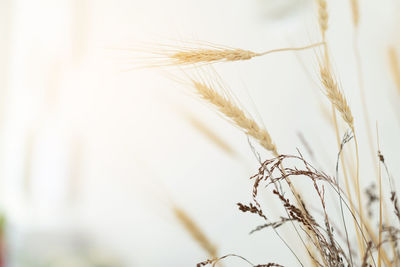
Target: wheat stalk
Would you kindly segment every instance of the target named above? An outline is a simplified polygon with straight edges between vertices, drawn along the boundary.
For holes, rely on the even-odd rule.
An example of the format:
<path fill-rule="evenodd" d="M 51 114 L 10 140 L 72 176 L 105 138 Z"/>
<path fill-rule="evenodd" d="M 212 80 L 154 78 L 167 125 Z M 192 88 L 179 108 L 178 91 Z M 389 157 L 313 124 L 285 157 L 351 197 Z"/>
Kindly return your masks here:
<path fill-rule="evenodd" d="M 354 141 L 356 153 L 356 175 L 354 183 L 358 205 L 358 210 L 360 218 L 361 223 L 361 227 L 360 231 L 363 236 L 366 228 L 369 235 L 373 240 L 375 245 L 379 244 L 372 231 L 368 230 L 369 226 L 368 221 L 365 221 L 363 213 L 360 184 L 359 177 L 359 153 L 357 137 L 355 130 L 354 124 L 354 120 L 349 106 L 345 98 L 339 89 L 337 83 L 334 79 L 330 70 L 329 66 L 322 66 L 320 63 L 320 70 L 321 80 L 326 90 L 326 94 L 328 98 L 332 104 L 335 108 L 341 115 L 343 119 L 348 125 L 351 129 L 353 133 L 354 137 Z M 359 243 L 361 255 L 363 255 L 365 251 L 364 243 Z M 386 254 L 383 250 L 382 252 L 382 257 L 385 262 L 388 262 Z M 347 194 L 348 193 L 350 197 L 350 192 L 346 183 Z M 359 241 L 361 239 L 358 237 Z"/>
<path fill-rule="evenodd" d="M 192 84 L 201 98 L 212 104 L 227 118 L 234 124 L 243 130 L 247 135 L 252 137 L 259 142 L 260 145 L 269 151 L 274 152 L 272 153 L 277 154 L 276 147 L 271 138 L 268 132 L 257 124 L 254 120 L 246 116 L 245 112 L 236 105 L 232 100 L 227 97 L 221 95 L 214 89 L 202 82 L 192 80 Z"/>
<path fill-rule="evenodd" d="M 379 244 L 383 243 L 382 242 L 382 205 L 383 201 L 382 190 L 382 181 L 381 166 L 381 162 L 379 159 L 378 164 L 378 169 L 379 189 L 379 231 L 378 236 Z M 382 250 L 381 245 L 378 249 L 378 267 L 380 267 L 382 266 L 382 262 L 381 258 Z M 380 146 L 379 139 L 378 124 L 376 124 L 376 135 L 377 141 L 378 153 L 380 156 Z"/>
<path fill-rule="evenodd" d="M 354 223 L 356 230 L 356 234 L 361 255 L 363 255 L 365 251 L 365 246 L 360 237 L 364 234 L 364 223 L 361 200 L 361 194 L 359 180 L 359 157 L 358 144 L 354 126 L 354 120 L 350 109 L 345 98 L 339 89 L 338 85 L 331 72 L 329 54 L 327 45 L 325 42 L 324 48 L 324 54 L 323 63 L 320 63 L 320 74 L 322 83 L 325 88 L 326 94 L 332 105 L 332 112 L 338 146 L 340 147 L 340 140 L 338 127 L 336 119 L 336 114 L 335 109 L 338 110 L 344 120 L 352 130 L 355 142 L 356 158 L 356 176 L 354 184 L 356 190 L 356 194 L 358 202 L 358 207 L 361 223 L 362 221 L 360 232 L 358 231 L 356 219 Z M 325 34 L 328 27 L 328 17 L 326 0 L 317 0 L 318 4 L 319 22 L 322 38 L 325 41 Z M 354 213 L 354 207 L 352 203 L 346 170 L 343 155 L 340 155 L 340 159 L 342 163 L 345 180 L 346 189 L 351 205 L 352 212 Z M 358 19 L 358 15 L 355 17 L 355 9 L 353 9 L 353 17 Z"/>

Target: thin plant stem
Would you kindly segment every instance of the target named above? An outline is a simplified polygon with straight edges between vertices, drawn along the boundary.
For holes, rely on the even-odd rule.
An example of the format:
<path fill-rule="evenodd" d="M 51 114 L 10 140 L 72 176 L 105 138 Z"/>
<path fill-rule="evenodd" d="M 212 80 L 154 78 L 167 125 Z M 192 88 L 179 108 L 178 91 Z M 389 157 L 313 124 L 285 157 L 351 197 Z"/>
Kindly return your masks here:
<path fill-rule="evenodd" d="M 379 244 L 380 244 L 378 248 L 378 267 L 381 267 L 381 254 L 382 234 L 382 185 L 381 166 L 381 162 L 382 161 L 378 160 L 378 165 L 379 185 Z M 378 151 L 380 151 L 379 138 L 378 126 L 376 124 L 376 129 L 377 143 Z"/>

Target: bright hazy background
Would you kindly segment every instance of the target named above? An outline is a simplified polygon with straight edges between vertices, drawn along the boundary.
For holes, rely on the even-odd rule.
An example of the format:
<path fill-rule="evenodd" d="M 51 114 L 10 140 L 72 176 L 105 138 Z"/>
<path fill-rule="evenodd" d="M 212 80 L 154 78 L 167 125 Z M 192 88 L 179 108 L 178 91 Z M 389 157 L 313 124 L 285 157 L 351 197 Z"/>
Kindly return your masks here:
<path fill-rule="evenodd" d="M 179 45 L 183 41 L 203 41 L 257 51 L 293 46 L 301 46 L 320 41 L 316 18 L 316 9 L 312 0 L 146 0 L 0 0 L 0 208 L 6 219 L 7 247 L 7 266 L 68 266 L 192 266 L 208 257 L 179 224 L 171 211 L 172 202 L 186 210 L 218 247 L 220 255 L 236 253 L 258 264 L 274 261 L 287 266 L 297 266 L 296 260 L 270 230 L 251 235 L 249 231 L 262 222 L 256 217 L 238 212 L 236 203 L 250 201 L 252 184 L 248 179 L 257 169 L 257 162 L 243 134 L 194 97 L 189 89 L 170 79 L 170 69 L 142 68 L 147 54 L 138 53 L 138 47 L 148 47 L 164 43 Z M 335 135 L 323 111 L 328 105 L 318 84 L 316 50 L 271 55 L 246 62 L 216 65 L 217 70 L 253 116 L 264 122 L 281 153 L 296 153 L 296 149 L 305 150 L 299 136 L 306 138 L 326 172 L 333 175 L 336 155 Z M 378 120 L 382 148 L 394 176 L 399 172 L 398 156 L 399 144 L 398 96 L 390 75 L 386 47 L 399 44 L 398 31 L 399 4 L 392 0 L 363 0 L 361 4 L 361 21 L 359 40 L 368 103 L 373 129 Z M 349 0 L 333 0 L 329 2 L 330 20 L 328 36 L 336 70 L 353 111 L 359 131 L 364 132 L 353 49 L 353 31 Z M 188 113 L 203 121 L 236 150 L 238 156 L 232 157 L 216 146 L 190 124 L 186 117 Z M 367 166 L 370 159 L 364 134 L 360 138 L 362 159 Z M 244 266 L 243 261 L 229 260 L 225 266 Z"/>

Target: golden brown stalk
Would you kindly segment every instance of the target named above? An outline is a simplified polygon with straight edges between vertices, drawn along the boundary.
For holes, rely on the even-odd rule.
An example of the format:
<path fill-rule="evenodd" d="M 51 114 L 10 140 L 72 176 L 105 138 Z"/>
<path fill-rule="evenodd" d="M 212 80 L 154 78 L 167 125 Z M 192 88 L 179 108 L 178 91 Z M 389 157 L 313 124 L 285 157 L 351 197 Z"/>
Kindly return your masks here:
<path fill-rule="evenodd" d="M 400 69 L 397 55 L 396 51 L 394 47 L 389 47 L 388 52 L 391 70 L 392 71 L 392 75 L 396 84 L 399 94 L 400 92 Z"/>
<path fill-rule="evenodd" d="M 343 174 L 345 183 L 345 187 L 350 208 L 350 210 L 352 214 L 356 214 L 350 187 L 348 174 L 347 172 L 346 165 L 347 167 L 347 162 L 344 157 L 343 153 L 340 154 L 340 159 L 343 170 Z M 341 140 L 339 134 L 339 130 L 337 121 L 335 108 L 333 104 L 332 105 L 332 114 L 336 137 L 338 147 L 340 148 L 341 146 Z M 356 232 L 356 236 L 359 248 L 361 252 L 361 256 L 364 253 L 363 248 L 363 243 L 361 233 L 358 229 L 357 219 L 352 220 L 354 224 L 354 228 Z M 354 178 L 355 171 L 351 168 L 354 165 L 350 164 L 349 163 L 350 168 L 350 172 L 351 170 Z"/>
<path fill-rule="evenodd" d="M 371 225 L 367 222 L 369 221 L 364 221 L 366 231 L 371 239 L 371 240 L 376 247 L 378 247 L 380 243 L 378 237 L 375 236 L 375 228 L 370 226 Z M 391 267 L 393 266 L 390 259 L 385 250 L 381 250 L 381 257 L 384 262 L 386 266 Z"/>
<path fill-rule="evenodd" d="M 373 138 L 370 129 L 370 122 L 365 94 L 364 84 L 362 74 L 362 65 L 360 52 L 358 43 L 359 21 L 359 5 L 358 0 L 350 0 L 351 5 L 353 22 L 355 30 L 353 37 L 354 41 L 354 53 L 356 61 L 357 77 L 359 85 L 360 95 L 361 102 L 362 106 L 364 121 L 366 128 L 367 135 L 369 143 L 369 148 L 371 153 L 372 161 L 376 163 L 375 151 L 374 147 Z M 361 228 L 362 233 L 364 229 L 364 225 L 368 230 L 369 226 L 369 222 L 364 219 L 363 211 L 361 203 L 361 198 L 359 178 L 359 154 L 357 136 L 353 127 L 352 129 L 354 134 L 355 147 L 356 153 L 356 195 L 357 195 L 360 220 L 362 221 Z M 386 263 L 387 259 L 386 254 L 384 252 L 383 257 Z M 369 232 L 371 238 L 374 239 L 371 235 Z M 377 169 L 375 168 L 375 169 L 377 173 Z M 375 167 L 377 164 L 374 164 Z"/>
<path fill-rule="evenodd" d="M 358 47 L 358 23 L 359 19 L 358 4 L 358 0 L 351 0 L 355 3 L 352 3 L 353 13 L 353 19 L 355 28 L 354 41 L 354 52 L 356 60 L 358 81 L 359 81 L 360 93 L 361 102 L 364 115 L 364 119 L 367 131 L 367 138 L 368 136 L 370 154 L 373 162 L 374 162 L 374 166 L 378 166 L 378 164 L 375 152 L 375 148 L 372 134 L 370 128 L 370 121 L 368 113 L 368 107 L 366 101 L 365 93 L 364 84 L 362 77 L 362 68 L 360 51 Z M 391 62 L 393 74 L 400 93 L 400 85 L 399 70 L 396 53 L 394 49 L 389 49 L 389 54 Z M 369 222 L 364 220 L 364 223 L 367 228 L 368 232 L 374 243 L 377 247 L 379 243 L 380 245 L 381 232 L 379 232 L 379 240 L 374 236 L 374 232 L 371 231 L 371 227 L 369 224 Z M 379 249 L 379 257 L 385 262 L 386 266 L 393 266 L 389 260 L 385 250 Z M 374 167 L 378 184 L 381 184 L 381 174 L 379 168 Z M 386 207 L 385 203 L 380 201 L 380 225 L 382 222 L 382 209 L 386 212 Z M 357 158 L 357 185 L 359 180 L 359 164 Z M 354 134 L 357 153 L 358 158 L 358 147 L 356 139 L 356 135 Z M 361 207 L 360 209 L 360 216 L 363 217 Z M 358 197 L 360 200 L 359 186 L 358 188 Z M 379 259 L 377 264 L 381 265 L 381 260 Z M 381 231 L 381 228 L 378 229 Z"/>
<path fill-rule="evenodd" d="M 326 0 L 316 0 L 318 5 L 318 20 L 320 28 L 321 33 L 323 38 L 324 41 L 325 39 L 325 34 L 328 28 L 328 19 L 327 4 Z"/>
<path fill-rule="evenodd" d="M 340 142 L 338 129 L 336 120 L 335 109 L 340 113 L 343 119 L 348 125 L 352 129 L 355 141 L 356 157 L 357 167 L 357 171 L 355 181 L 353 180 L 356 191 L 356 196 L 357 196 L 359 212 L 360 216 L 360 220 L 363 221 L 363 216 L 361 200 L 361 195 L 359 183 L 359 162 L 358 145 L 354 125 L 354 120 L 350 109 L 345 98 L 339 89 L 337 82 L 334 80 L 329 63 L 327 60 L 329 58 L 325 56 L 325 65 L 320 64 L 320 71 L 321 81 L 325 89 L 326 94 L 328 98 L 332 104 L 332 107 L 335 124 L 336 133 L 338 144 L 340 147 Z M 358 232 L 358 230 L 356 230 L 361 255 L 363 255 L 365 251 L 364 245 Z M 349 198 L 351 198 L 347 177 L 345 169 L 343 171 L 345 176 L 346 188 Z M 362 223 L 361 225 L 360 234 L 363 235 L 364 231 L 364 227 Z M 341 159 L 343 168 L 346 167 L 343 161 L 343 157 L 341 154 Z M 356 222 L 354 221 L 354 222 L 356 226 Z M 324 51 L 327 53 L 327 50 Z"/>
<path fill-rule="evenodd" d="M 236 154 L 235 150 L 229 145 L 221 138 L 211 129 L 204 123 L 197 118 L 191 115 L 188 115 L 187 118 L 192 125 L 196 129 L 203 134 L 216 145 L 231 156 L 235 156 Z"/>
<path fill-rule="evenodd" d="M 364 218 L 360 218 L 360 224 L 364 229 L 365 227 L 365 233 L 367 233 L 373 243 L 376 247 L 379 247 L 380 242 L 379 241 L 379 237 L 376 236 L 374 230 L 372 229 L 376 229 L 372 226 L 371 227 L 371 222 L 367 220 Z M 388 256 L 386 251 L 385 250 L 381 250 L 381 258 L 385 264 L 385 265 L 389 267 L 394 266 L 398 266 L 390 263 L 389 256 Z M 357 175 L 355 174 L 356 170 L 352 169 L 351 168 L 352 175 L 355 176 Z M 350 207 L 354 206 L 353 205 L 350 199 Z M 382 202 L 383 208 L 385 207 L 385 202 Z M 353 207 L 351 211 L 355 214 L 353 210 Z M 351 192 L 348 190 L 347 188 L 347 192 Z"/>
<path fill-rule="evenodd" d="M 353 21 L 355 27 L 358 27 L 359 21 L 359 7 L 358 0 L 350 0 L 351 7 L 352 11 L 352 15 Z"/>
<path fill-rule="evenodd" d="M 321 81 L 325 89 L 326 95 L 330 101 L 340 113 L 343 119 L 349 126 L 352 130 L 354 127 L 354 120 L 349 106 L 345 98 L 339 89 L 337 82 L 334 79 L 328 66 L 320 65 L 320 73 Z"/>
<path fill-rule="evenodd" d="M 312 249 L 312 243 L 310 242 L 311 243 L 307 245 L 307 249 L 309 252 L 308 256 L 309 256 L 310 263 L 312 267 L 319 267 L 319 265 L 316 259 L 317 259 L 315 254 Z"/>
<path fill-rule="evenodd" d="M 360 224 L 365 227 L 365 229 L 371 239 L 373 243 L 376 247 L 379 247 L 380 242 L 379 241 L 379 237 L 377 237 L 375 236 L 375 232 L 371 229 L 374 229 L 373 225 L 372 227 L 370 221 L 365 219 L 361 219 L 363 220 L 360 220 Z M 393 266 L 397 266 L 396 264 L 394 265 L 390 263 L 389 256 L 388 256 L 386 251 L 385 250 L 381 250 L 381 257 L 384 262 L 386 266 L 390 267 Z M 355 174 L 356 170 L 352 169 L 351 171 L 353 176 L 357 175 Z M 385 202 L 382 202 L 383 207 L 382 210 L 388 212 L 384 209 L 385 207 Z M 350 207 L 353 206 L 353 205 L 350 200 Z M 396 255 L 396 253 L 392 254 L 395 255 Z M 353 211 L 352 212 L 355 214 Z"/>
<path fill-rule="evenodd" d="M 236 48 L 232 48 L 215 45 L 210 46 L 205 48 L 186 48 L 178 49 L 178 51 L 165 51 L 164 54 L 172 60 L 171 65 L 184 65 L 202 63 L 208 63 L 223 62 L 236 61 L 249 60 L 255 57 L 263 56 L 269 54 L 278 52 L 303 50 L 311 48 L 322 45 L 323 42 L 313 44 L 309 45 L 300 47 L 294 47 L 284 48 L 269 50 L 264 52 L 258 53 L 247 50 Z"/>
<path fill-rule="evenodd" d="M 340 140 L 338 127 L 336 119 L 336 114 L 335 109 L 339 111 L 343 119 L 353 131 L 355 142 L 357 165 L 357 169 L 356 178 L 354 183 L 356 188 L 358 204 L 359 208 L 360 220 L 363 221 L 363 216 L 361 202 L 361 196 L 359 182 L 359 162 L 358 145 L 354 125 L 354 120 L 350 109 L 345 98 L 339 89 L 337 82 L 335 81 L 331 71 L 330 62 L 327 44 L 325 42 L 324 47 L 323 63 L 320 63 L 320 74 L 322 83 L 325 88 L 326 94 L 332 105 L 332 112 L 338 147 L 340 147 Z M 328 16 L 326 0 L 316 0 L 318 4 L 319 24 L 323 42 L 327 39 L 325 37 L 326 31 L 328 27 Z M 344 159 L 341 153 L 340 158 L 345 179 L 346 189 L 351 205 L 352 212 L 354 213 L 354 208 L 351 197 L 347 174 L 346 172 Z M 361 239 L 361 235 L 364 233 L 363 224 L 361 225 L 360 233 L 357 228 L 357 221 L 355 219 L 354 221 L 359 248 L 362 256 L 365 250 L 364 245 Z"/>
<path fill-rule="evenodd" d="M 382 161 L 378 160 L 378 168 L 379 188 L 379 230 L 378 239 L 379 244 L 383 244 L 382 243 L 382 183 L 381 166 L 381 162 Z M 378 152 L 379 156 L 381 156 L 379 138 L 378 125 L 376 125 L 376 130 L 377 142 Z M 378 248 L 378 267 L 381 267 L 381 253 L 382 249 L 381 248 L 382 246 L 380 245 Z"/>
<path fill-rule="evenodd" d="M 215 245 L 211 242 L 201 230 L 199 226 L 191 219 L 185 211 L 178 207 L 174 206 L 173 211 L 175 216 L 180 222 L 191 236 L 209 255 L 212 259 L 216 259 L 218 257 L 217 253 L 217 249 Z"/>
<path fill-rule="evenodd" d="M 198 81 L 192 80 L 192 84 L 198 93 L 203 99 L 212 104 L 227 118 L 235 125 L 242 129 L 247 135 L 252 137 L 259 142 L 259 144 L 269 151 L 273 152 L 274 154 L 278 154 L 277 153 L 276 147 L 271 138 L 268 132 L 257 124 L 254 120 L 246 116 L 245 112 L 238 107 L 232 100 L 227 97 L 221 95 L 217 91 L 206 84 Z"/>

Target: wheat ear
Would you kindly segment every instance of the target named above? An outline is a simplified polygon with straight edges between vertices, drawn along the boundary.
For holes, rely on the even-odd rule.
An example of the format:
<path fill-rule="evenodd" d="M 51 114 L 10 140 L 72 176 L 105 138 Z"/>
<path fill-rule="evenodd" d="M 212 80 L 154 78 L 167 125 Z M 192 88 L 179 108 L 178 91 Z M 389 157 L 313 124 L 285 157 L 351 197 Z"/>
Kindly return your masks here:
<path fill-rule="evenodd" d="M 390 64 L 390 66 L 393 78 L 395 82 L 399 93 L 400 93 L 400 68 L 396 51 L 397 50 L 393 47 L 389 47 L 388 52 Z"/>
<path fill-rule="evenodd" d="M 204 83 L 193 80 L 192 81 L 193 86 L 201 97 L 203 99 L 212 104 L 227 118 L 235 125 L 242 129 L 247 135 L 252 137 L 259 142 L 259 144 L 269 151 L 274 152 L 272 153 L 277 154 L 276 147 L 267 131 L 259 126 L 254 120 L 247 117 L 244 111 L 239 108 L 236 104 L 227 97 L 222 96 L 214 89 L 210 87 Z"/>
<path fill-rule="evenodd" d="M 359 5 L 358 0 L 350 0 L 351 7 L 352 13 L 353 22 L 355 27 L 358 27 L 359 21 Z"/>
<path fill-rule="evenodd" d="M 345 98 L 339 89 L 337 82 L 334 79 L 329 68 L 325 66 L 320 65 L 320 73 L 321 81 L 325 89 L 326 95 L 330 101 L 340 113 L 344 121 L 348 124 L 351 129 L 354 129 L 354 120 L 349 106 Z"/>
<path fill-rule="evenodd" d="M 295 51 L 304 50 L 325 44 L 322 42 L 312 44 L 300 47 L 292 47 L 275 49 L 269 50 L 259 53 L 248 50 L 237 48 L 232 48 L 216 45 L 210 45 L 204 48 L 177 48 L 176 51 L 163 51 L 164 56 L 168 57 L 170 61 L 170 65 L 187 65 L 191 64 L 204 63 L 227 62 L 249 60 L 255 57 L 265 56 L 265 55 L 278 52 L 291 51 Z"/>
<path fill-rule="evenodd" d="M 324 41 L 325 39 L 325 34 L 328 28 L 328 19 L 327 4 L 326 0 L 315 0 L 317 1 L 318 9 L 318 20 L 320 28 L 321 33 L 323 38 Z"/>
<path fill-rule="evenodd" d="M 173 206 L 173 211 L 175 216 L 191 236 L 214 260 L 218 257 L 217 253 L 217 249 L 215 245 L 211 242 L 201 230 L 199 226 L 193 221 L 185 211 L 180 208 L 175 206 L 174 208 Z"/>
<path fill-rule="evenodd" d="M 204 62 L 232 61 L 248 60 L 254 57 L 259 56 L 259 54 L 251 51 L 237 48 L 235 49 L 191 49 L 180 51 L 170 55 L 170 59 L 174 60 L 174 63 L 179 65 L 182 64 L 194 64 Z"/>
<path fill-rule="evenodd" d="M 228 154 L 232 156 L 236 156 L 236 153 L 234 149 L 226 142 L 219 136 L 209 127 L 206 124 L 196 117 L 192 115 L 187 115 L 186 117 L 193 127 L 195 128 L 205 136 L 217 146 L 227 153 Z"/>

